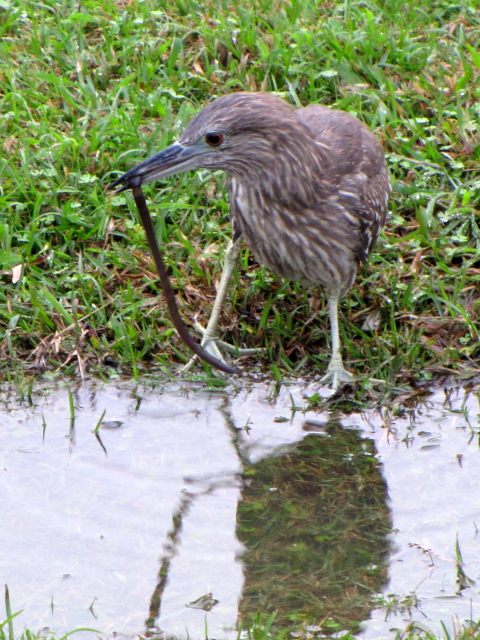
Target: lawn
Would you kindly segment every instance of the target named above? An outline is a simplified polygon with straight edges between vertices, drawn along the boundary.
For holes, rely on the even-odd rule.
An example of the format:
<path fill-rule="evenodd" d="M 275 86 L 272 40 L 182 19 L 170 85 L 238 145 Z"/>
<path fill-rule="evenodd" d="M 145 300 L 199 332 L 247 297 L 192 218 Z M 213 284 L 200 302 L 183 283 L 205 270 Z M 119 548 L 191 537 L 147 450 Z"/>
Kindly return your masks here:
<path fill-rule="evenodd" d="M 124 171 L 177 138 L 187 121 L 211 99 L 232 91 L 274 91 L 297 106 L 317 102 L 354 113 L 368 124 L 384 144 L 393 185 L 388 223 L 367 266 L 360 269 L 356 284 L 341 304 L 341 326 L 346 366 L 356 373 L 386 379 L 392 384 L 420 384 L 447 375 L 468 379 L 478 371 L 480 355 L 478 328 L 480 293 L 479 171 L 480 73 L 480 3 L 436 1 L 334 2 L 245 0 L 233 2 L 94 0 L 75 3 L 0 0 L 0 119 L 2 135 L 0 210 L 0 368 L 2 379 L 22 379 L 27 371 L 91 372 L 103 376 L 170 372 L 189 355 L 174 333 L 130 192 L 110 196 L 104 188 Z M 329 359 L 329 328 L 326 304 L 320 288 L 310 289 L 275 277 L 244 248 L 221 320 L 222 338 L 240 346 L 264 347 L 266 351 L 246 361 L 249 371 L 271 370 L 274 376 L 321 374 Z M 211 309 L 230 228 L 224 175 L 203 171 L 173 177 L 145 189 L 181 311 L 188 324 L 195 315 L 204 324 Z"/>

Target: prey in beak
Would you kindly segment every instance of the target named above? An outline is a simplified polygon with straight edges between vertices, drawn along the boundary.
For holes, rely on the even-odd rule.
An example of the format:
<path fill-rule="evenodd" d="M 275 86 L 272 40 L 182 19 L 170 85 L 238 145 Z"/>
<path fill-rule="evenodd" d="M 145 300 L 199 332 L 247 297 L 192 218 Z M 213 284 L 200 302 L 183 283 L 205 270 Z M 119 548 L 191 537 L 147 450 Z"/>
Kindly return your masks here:
<path fill-rule="evenodd" d="M 158 154 L 134 167 L 120 177 L 110 185 L 108 189 L 116 189 L 115 194 L 131 189 L 160 278 L 165 297 L 172 321 L 180 338 L 195 354 L 218 369 L 231 374 L 240 373 L 237 369 L 229 366 L 221 359 L 206 350 L 192 338 L 180 315 L 164 262 L 157 241 L 149 210 L 142 189 L 142 184 L 154 181 L 178 173 L 198 168 L 200 164 L 200 159 L 206 150 L 203 144 L 193 144 L 189 146 L 176 142 Z"/>

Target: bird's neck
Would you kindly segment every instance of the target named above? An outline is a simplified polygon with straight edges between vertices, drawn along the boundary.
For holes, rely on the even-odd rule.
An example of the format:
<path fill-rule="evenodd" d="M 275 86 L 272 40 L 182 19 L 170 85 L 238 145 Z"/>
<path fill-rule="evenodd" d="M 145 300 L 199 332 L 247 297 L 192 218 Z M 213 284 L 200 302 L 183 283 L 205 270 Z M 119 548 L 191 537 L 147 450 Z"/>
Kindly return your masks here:
<path fill-rule="evenodd" d="M 248 162 L 229 170 L 230 174 L 247 194 L 249 190 L 253 190 L 266 202 L 275 203 L 285 206 L 295 205 L 305 207 L 312 207 L 318 200 L 320 195 L 328 196 L 330 189 L 330 183 L 328 179 L 329 167 L 328 157 L 324 149 L 311 139 L 306 136 L 292 138 L 288 136 L 282 136 L 274 140 L 270 140 L 260 149 L 257 145 L 255 156 Z"/>

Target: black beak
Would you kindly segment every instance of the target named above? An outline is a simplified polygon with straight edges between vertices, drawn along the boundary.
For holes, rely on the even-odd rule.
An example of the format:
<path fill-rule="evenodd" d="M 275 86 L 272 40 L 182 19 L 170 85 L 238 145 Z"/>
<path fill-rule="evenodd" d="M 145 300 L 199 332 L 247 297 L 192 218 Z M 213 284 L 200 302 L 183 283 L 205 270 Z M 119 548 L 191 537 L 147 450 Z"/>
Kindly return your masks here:
<path fill-rule="evenodd" d="M 143 184 L 167 177 L 174 174 L 198 168 L 197 157 L 203 152 L 194 147 L 188 147 L 176 142 L 159 153 L 134 167 L 114 181 L 108 188 L 109 190 L 116 189 L 116 194 L 136 186 L 139 186 Z"/>

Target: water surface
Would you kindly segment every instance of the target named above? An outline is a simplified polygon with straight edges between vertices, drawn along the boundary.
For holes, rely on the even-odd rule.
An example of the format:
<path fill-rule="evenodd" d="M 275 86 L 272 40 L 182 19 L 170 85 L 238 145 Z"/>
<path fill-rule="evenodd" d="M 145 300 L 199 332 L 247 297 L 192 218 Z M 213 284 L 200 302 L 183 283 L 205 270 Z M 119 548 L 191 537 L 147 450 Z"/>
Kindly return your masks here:
<path fill-rule="evenodd" d="M 164 637 L 199 638 L 233 638 L 239 612 L 248 622 L 258 609 L 277 612 L 278 625 L 309 623 L 312 635 L 363 624 L 362 636 L 369 640 L 392 637 L 391 628 L 402 628 L 412 619 L 438 630 L 440 620 L 480 618 L 480 584 L 479 411 L 477 395 L 459 388 L 438 391 L 416 403 L 409 399 L 379 413 L 346 415 L 302 410 L 318 387 L 298 384 L 276 388 L 261 384 L 238 391 L 213 393 L 180 386 L 148 390 L 137 385 L 89 385 L 36 391 L 31 402 L 18 402 L 13 393 L 4 393 L 0 411 L 0 541 L 0 580 L 9 586 L 13 608 L 24 612 L 14 622 L 35 630 L 48 627 L 59 633 L 78 627 L 93 627 L 110 638 L 161 630 Z M 376 594 L 389 603 L 388 611 L 370 596 Z M 94 638 L 93 632 L 83 632 L 76 637 Z M 104 411 L 103 426 L 93 433 Z"/>

